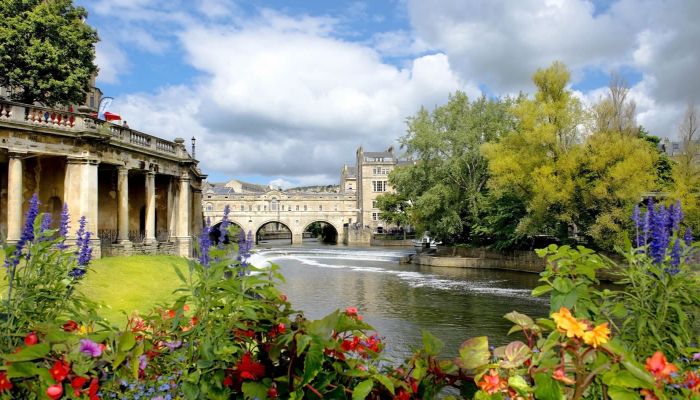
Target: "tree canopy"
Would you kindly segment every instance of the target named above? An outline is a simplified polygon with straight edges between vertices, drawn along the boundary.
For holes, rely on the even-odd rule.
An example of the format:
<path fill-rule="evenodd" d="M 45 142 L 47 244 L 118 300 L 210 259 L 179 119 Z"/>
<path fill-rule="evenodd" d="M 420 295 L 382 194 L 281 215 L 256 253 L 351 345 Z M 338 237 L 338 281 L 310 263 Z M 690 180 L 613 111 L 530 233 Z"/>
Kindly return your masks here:
<path fill-rule="evenodd" d="M 98 39 L 97 32 L 85 22 L 88 13 L 84 8 L 74 6 L 71 0 L 5 0 L 0 3 L 0 85 L 10 90 L 10 99 L 30 104 L 36 102 L 49 106 L 60 104 L 83 103 L 89 86 L 90 79 L 98 70 L 94 62 L 95 54 L 94 46 Z"/>

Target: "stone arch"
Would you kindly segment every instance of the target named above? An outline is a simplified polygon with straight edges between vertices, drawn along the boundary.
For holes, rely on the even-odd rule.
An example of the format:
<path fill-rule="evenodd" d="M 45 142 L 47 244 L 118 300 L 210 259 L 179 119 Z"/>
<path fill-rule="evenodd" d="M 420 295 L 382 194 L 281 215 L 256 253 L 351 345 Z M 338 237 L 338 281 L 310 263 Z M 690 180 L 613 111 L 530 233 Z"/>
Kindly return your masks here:
<path fill-rule="evenodd" d="M 329 227 L 333 229 L 332 234 L 324 233 L 324 243 L 331 243 L 336 244 L 340 243 L 342 229 L 332 222 L 328 220 L 322 219 L 315 219 L 308 222 L 306 222 L 302 231 L 302 234 L 307 231 L 308 228 L 313 224 L 318 223 L 322 223 Z"/>
<path fill-rule="evenodd" d="M 209 233 L 209 236 L 213 244 L 218 244 L 221 239 L 221 233 L 219 229 L 222 222 L 220 219 L 217 223 L 212 223 Z M 238 241 L 238 237 L 230 237 L 227 235 L 223 238 L 225 245 L 233 241 Z M 235 221 L 229 220 L 229 224 L 238 226 L 242 230 L 247 233 L 244 228 L 244 226 L 240 223 Z"/>
<path fill-rule="evenodd" d="M 289 244 L 293 244 L 293 238 L 294 232 L 290 224 L 282 221 L 278 219 L 271 219 L 263 222 L 257 225 L 257 226 L 253 232 L 254 232 L 255 243 L 258 244 L 261 237 L 260 230 L 264 227 L 270 224 L 275 223 L 280 225 L 284 227 L 288 233 L 283 236 L 286 241 L 288 235 Z"/>

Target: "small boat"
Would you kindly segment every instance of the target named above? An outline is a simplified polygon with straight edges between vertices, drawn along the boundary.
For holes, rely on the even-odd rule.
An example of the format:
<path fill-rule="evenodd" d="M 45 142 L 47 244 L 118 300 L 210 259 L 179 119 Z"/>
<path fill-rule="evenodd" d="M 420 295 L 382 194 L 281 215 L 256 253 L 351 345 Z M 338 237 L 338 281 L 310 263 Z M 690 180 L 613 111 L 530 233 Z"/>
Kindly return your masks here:
<path fill-rule="evenodd" d="M 412 242 L 414 246 L 418 249 L 436 249 L 438 245 L 442 244 L 442 242 L 433 240 L 435 238 L 431 238 L 427 232 L 419 239 L 413 239 Z"/>

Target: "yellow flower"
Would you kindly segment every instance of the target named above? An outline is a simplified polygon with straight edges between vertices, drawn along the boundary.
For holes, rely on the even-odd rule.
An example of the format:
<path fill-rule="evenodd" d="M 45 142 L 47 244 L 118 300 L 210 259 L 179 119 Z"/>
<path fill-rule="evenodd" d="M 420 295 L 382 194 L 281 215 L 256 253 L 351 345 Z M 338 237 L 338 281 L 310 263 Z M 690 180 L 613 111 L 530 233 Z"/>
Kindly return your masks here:
<path fill-rule="evenodd" d="M 583 339 L 585 343 L 592 346 L 596 348 L 600 345 L 608 342 L 610 333 L 610 329 L 608 328 L 608 324 L 607 322 L 597 326 L 591 330 L 584 333 L 583 335 Z"/>
<path fill-rule="evenodd" d="M 575 319 L 570 312 L 566 307 L 561 307 L 559 312 L 551 315 L 552 319 L 556 322 L 557 327 L 562 333 L 566 333 L 566 336 L 570 338 L 575 337 L 581 338 L 584 334 L 586 328 L 586 324 Z"/>
<path fill-rule="evenodd" d="M 79 328 L 78 333 L 81 335 L 86 335 L 93 332 L 93 327 L 91 326 L 81 325 Z"/>

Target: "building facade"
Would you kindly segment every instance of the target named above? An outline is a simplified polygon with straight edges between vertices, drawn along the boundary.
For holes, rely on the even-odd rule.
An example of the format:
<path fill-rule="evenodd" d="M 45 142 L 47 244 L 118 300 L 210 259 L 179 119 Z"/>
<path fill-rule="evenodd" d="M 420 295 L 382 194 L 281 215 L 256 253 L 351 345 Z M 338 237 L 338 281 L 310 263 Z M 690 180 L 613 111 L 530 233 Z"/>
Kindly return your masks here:
<path fill-rule="evenodd" d="M 78 113 L 0 100 L 0 237 L 4 243 L 11 244 L 19 240 L 24 216 L 31 196 L 36 193 L 41 203 L 40 211 L 50 213 L 55 226 L 59 221 L 63 203 L 68 206 L 72 231 L 68 237 L 74 237 L 80 217 L 85 216 L 94 242 L 93 254 L 167 253 L 188 256 L 192 253 L 192 237 L 199 233 L 202 225 L 201 196 L 202 181 L 206 177 L 186 150 L 183 139 L 167 140 L 93 118 L 87 113 Z"/>

